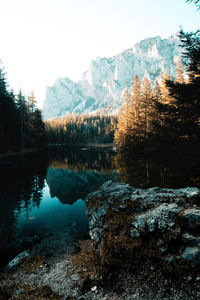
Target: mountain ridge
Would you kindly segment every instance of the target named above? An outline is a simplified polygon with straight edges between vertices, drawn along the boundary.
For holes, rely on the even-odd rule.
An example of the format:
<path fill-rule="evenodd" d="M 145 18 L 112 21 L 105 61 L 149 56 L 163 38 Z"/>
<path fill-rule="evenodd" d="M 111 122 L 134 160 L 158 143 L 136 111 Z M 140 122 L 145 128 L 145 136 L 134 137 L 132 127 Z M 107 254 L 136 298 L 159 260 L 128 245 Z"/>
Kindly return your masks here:
<path fill-rule="evenodd" d="M 117 110 L 120 105 L 120 100 L 126 87 L 130 87 L 134 75 L 138 75 L 140 79 L 147 77 L 153 83 L 160 74 L 166 69 L 169 75 L 175 76 L 176 63 L 181 54 L 180 42 L 177 33 L 167 39 L 163 39 L 159 36 L 148 38 L 140 41 L 131 48 L 125 50 L 116 55 L 108 58 L 104 57 L 98 57 L 94 60 L 92 60 L 87 71 L 83 72 L 81 80 L 76 83 L 67 77 L 58 78 L 53 86 L 47 87 L 43 110 L 43 114 L 45 119 L 62 116 L 71 113 L 91 113 L 99 110 L 108 107 L 113 111 Z"/>

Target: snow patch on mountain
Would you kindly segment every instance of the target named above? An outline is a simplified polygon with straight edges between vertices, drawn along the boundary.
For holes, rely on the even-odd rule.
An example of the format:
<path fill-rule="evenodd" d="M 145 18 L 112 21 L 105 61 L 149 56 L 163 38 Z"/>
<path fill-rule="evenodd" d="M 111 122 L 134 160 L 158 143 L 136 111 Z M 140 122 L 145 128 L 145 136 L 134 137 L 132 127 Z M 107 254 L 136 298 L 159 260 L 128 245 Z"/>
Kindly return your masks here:
<path fill-rule="evenodd" d="M 43 114 L 45 119 L 58 116 L 62 116 L 69 113 L 89 113 L 94 112 L 102 108 L 109 108 L 114 111 L 121 105 L 121 98 L 124 92 L 125 88 L 131 86 L 134 75 L 138 75 L 142 80 L 145 76 L 153 82 L 166 69 L 169 74 L 173 76 L 175 73 L 176 63 L 181 54 L 180 40 L 176 34 L 166 39 L 162 39 L 158 36 L 153 38 L 148 38 L 136 44 L 132 47 L 115 56 L 109 58 L 99 57 L 95 60 L 91 61 L 88 71 L 83 73 L 82 78 L 79 82 L 74 82 L 68 78 L 59 78 L 52 87 L 47 87 L 43 110 Z"/>

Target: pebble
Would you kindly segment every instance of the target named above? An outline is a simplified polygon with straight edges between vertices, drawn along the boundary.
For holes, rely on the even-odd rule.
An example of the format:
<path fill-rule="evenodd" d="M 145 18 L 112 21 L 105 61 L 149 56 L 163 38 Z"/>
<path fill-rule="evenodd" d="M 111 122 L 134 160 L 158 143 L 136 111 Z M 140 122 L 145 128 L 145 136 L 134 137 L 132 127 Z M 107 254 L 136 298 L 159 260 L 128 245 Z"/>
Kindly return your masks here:
<path fill-rule="evenodd" d="M 75 274 L 71 276 L 71 280 L 76 281 L 80 280 L 79 279 L 79 275 Z"/>
<path fill-rule="evenodd" d="M 93 292 L 97 290 L 97 286 L 95 286 L 91 288 L 91 292 L 92 290 Z"/>
<path fill-rule="evenodd" d="M 20 289 L 16 290 L 15 294 L 16 292 L 16 296 L 17 295 L 21 294 L 24 290 L 23 288 L 18 288 Z"/>
<path fill-rule="evenodd" d="M 200 277 L 198 277 L 197 276 L 196 281 L 200 281 Z"/>

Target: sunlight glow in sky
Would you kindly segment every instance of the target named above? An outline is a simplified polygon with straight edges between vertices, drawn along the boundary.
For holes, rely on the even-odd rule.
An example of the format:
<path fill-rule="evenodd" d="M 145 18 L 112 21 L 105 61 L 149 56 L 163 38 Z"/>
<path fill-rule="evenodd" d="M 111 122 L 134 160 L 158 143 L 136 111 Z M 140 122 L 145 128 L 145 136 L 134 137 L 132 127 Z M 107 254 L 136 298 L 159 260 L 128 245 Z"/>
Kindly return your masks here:
<path fill-rule="evenodd" d="M 186 31 L 197 30 L 200 26 L 200 15 L 195 6 L 186 4 L 184 0 L 70 0 L 0 0 L 0 56 L 6 71 L 9 84 L 16 92 L 20 87 L 27 95 L 33 90 L 40 107 L 44 98 L 46 87 L 53 84 L 58 77 L 67 77 L 76 81 L 80 80 L 83 72 L 87 70 L 91 60 L 99 56 L 106 57 L 115 55 L 126 49 L 131 47 L 142 39 L 159 35 L 164 38 L 174 34 L 182 27 Z"/>

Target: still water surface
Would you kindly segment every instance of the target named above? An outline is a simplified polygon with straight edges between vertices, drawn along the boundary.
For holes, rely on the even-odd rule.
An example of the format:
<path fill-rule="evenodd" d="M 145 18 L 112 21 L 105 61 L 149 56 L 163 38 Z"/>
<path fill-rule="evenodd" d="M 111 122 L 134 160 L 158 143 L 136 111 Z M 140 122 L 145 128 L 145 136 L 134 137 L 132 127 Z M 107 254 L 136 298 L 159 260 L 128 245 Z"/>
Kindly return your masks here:
<path fill-rule="evenodd" d="M 112 149 L 84 148 L 77 148 L 67 149 L 60 147 L 48 151 L 48 153 L 39 153 L 22 157 L 8 157 L 0 160 L 1 181 L 0 182 L 0 265 L 4 264 L 18 253 L 26 249 L 39 242 L 50 235 L 60 233 L 64 235 L 67 227 L 75 243 L 79 240 L 84 239 L 88 237 L 88 222 L 84 200 L 87 194 L 99 188 L 105 181 L 109 180 L 126 182 L 136 187 L 145 188 L 155 186 L 170 187 L 175 188 L 187 186 L 200 186 L 200 159 L 197 150 L 191 153 L 175 152 L 166 153 L 162 152 L 152 153 L 147 155 L 138 153 L 133 154 L 129 159 L 124 155 L 115 154 Z"/>
<path fill-rule="evenodd" d="M 84 200 L 87 194 L 99 188 L 105 181 L 110 180 L 118 181 L 119 177 L 118 173 L 113 167 L 113 152 L 109 149 L 103 150 L 79 148 L 67 149 L 60 148 L 51 150 L 47 153 L 39 153 L 22 157 L 9 157 L 0 160 L 1 179 L 0 184 L 0 265 L 4 264 L 18 253 L 51 235 L 55 235 L 59 233 L 66 235 L 66 227 L 72 236 L 75 244 L 79 240 L 84 239 L 88 237 L 88 221 L 85 209 L 86 209 Z"/>

